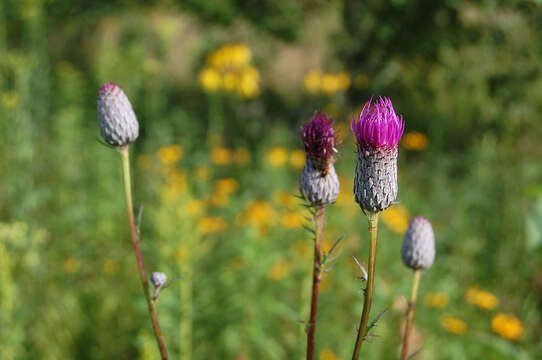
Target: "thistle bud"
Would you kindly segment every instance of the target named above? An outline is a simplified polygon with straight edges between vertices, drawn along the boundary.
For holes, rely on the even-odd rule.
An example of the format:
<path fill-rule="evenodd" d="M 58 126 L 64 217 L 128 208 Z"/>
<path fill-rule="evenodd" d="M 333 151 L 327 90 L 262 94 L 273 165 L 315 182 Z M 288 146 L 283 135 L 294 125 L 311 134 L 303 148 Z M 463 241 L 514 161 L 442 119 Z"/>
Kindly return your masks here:
<path fill-rule="evenodd" d="M 357 119 L 353 116 L 351 124 L 351 129 L 357 140 L 357 156 L 356 171 L 354 183 L 354 192 L 356 201 L 362 209 L 373 212 L 379 212 L 391 206 L 396 199 L 398 190 L 397 181 L 397 166 L 398 144 L 404 131 L 405 125 L 402 117 L 395 114 L 391 100 L 385 97 L 381 97 L 372 105 L 372 98 L 365 104 Z"/>
<path fill-rule="evenodd" d="M 336 151 L 337 140 L 333 127 L 334 122 L 332 118 L 323 113 L 315 112 L 313 118 L 306 124 L 302 127 L 301 134 L 305 149 L 306 155 L 306 162 L 300 180 L 300 191 L 304 199 L 314 206 L 324 206 L 334 202 L 338 196 L 339 190 L 339 181 L 335 170 L 333 164 L 335 160 L 334 154 Z"/>
<path fill-rule="evenodd" d="M 402 259 L 406 266 L 411 268 L 414 270 L 425 270 L 431 266 L 434 260 L 435 254 L 435 246 L 434 233 L 430 222 L 425 218 L 421 216 L 418 216 L 411 219 L 409 226 L 405 234 L 402 247 Z"/>
<path fill-rule="evenodd" d="M 120 87 L 112 83 L 106 83 L 99 89 L 97 100 L 97 109 L 100 129 L 103 139 L 109 144 L 113 146 L 123 146 L 135 141 L 138 136 L 139 130 L 139 126 L 130 102 Z"/>
<path fill-rule="evenodd" d="M 164 286 L 166 284 L 167 280 L 167 276 L 165 273 L 161 272 L 152 272 L 151 277 L 151 281 L 154 287 L 156 288 L 160 288 Z"/>

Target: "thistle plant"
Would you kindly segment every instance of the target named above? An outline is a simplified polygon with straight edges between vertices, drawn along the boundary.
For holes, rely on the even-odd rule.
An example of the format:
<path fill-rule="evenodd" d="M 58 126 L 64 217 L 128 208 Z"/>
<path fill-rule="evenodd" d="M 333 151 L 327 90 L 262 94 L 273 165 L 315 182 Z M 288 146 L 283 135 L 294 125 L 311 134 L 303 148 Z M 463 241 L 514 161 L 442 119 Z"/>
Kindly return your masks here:
<path fill-rule="evenodd" d="M 397 166 L 398 144 L 404 131 L 405 125 L 402 116 L 395 113 L 391 100 L 385 97 L 381 97 L 373 104 L 371 99 L 365 103 L 360 114 L 352 118 L 351 129 L 357 141 L 357 155 L 356 172 L 354 182 L 354 192 L 356 201 L 367 216 L 369 221 L 370 243 L 367 276 L 367 285 L 364 292 L 364 303 L 352 359 L 358 359 L 364 341 L 367 337 L 369 315 L 372 303 L 373 296 L 378 230 L 378 218 L 379 212 L 384 210 L 393 204 L 396 199 L 398 189 L 397 182 Z"/>
<path fill-rule="evenodd" d="M 106 83 L 99 90 L 97 100 L 97 109 L 100 129 L 102 137 L 106 143 L 116 148 L 120 153 L 122 162 L 125 196 L 133 246 L 136 258 L 143 290 L 146 298 L 154 332 L 162 360 L 166 360 L 168 358 L 159 323 L 155 303 L 152 297 L 148 279 L 145 270 L 139 243 L 139 238 L 134 216 L 131 183 L 129 151 L 129 145 L 138 138 L 139 130 L 139 125 L 129 100 L 120 87 L 112 83 Z"/>
<path fill-rule="evenodd" d="M 435 255 L 435 246 L 434 233 L 430 222 L 425 218 L 421 216 L 417 216 L 412 219 L 406 232 L 404 238 L 401 252 L 403 261 L 405 265 L 413 270 L 413 281 L 407 313 L 407 320 L 403 340 L 403 344 L 401 356 L 401 360 L 406 360 L 408 352 L 409 338 L 414 318 L 414 311 L 418 290 L 421 272 L 429 268 L 433 263 Z"/>
<path fill-rule="evenodd" d="M 316 320 L 319 286 L 324 270 L 324 264 L 321 250 L 324 222 L 324 215 L 326 206 L 334 202 L 339 194 L 339 181 L 333 164 L 335 160 L 334 154 L 336 150 L 337 141 L 333 126 L 334 122 L 332 118 L 323 113 L 316 112 L 311 120 L 301 128 L 301 136 L 306 154 L 306 160 L 300 180 L 300 191 L 302 196 L 313 210 L 315 229 L 313 276 L 310 317 L 306 328 L 307 336 L 307 360 L 314 359 Z"/>

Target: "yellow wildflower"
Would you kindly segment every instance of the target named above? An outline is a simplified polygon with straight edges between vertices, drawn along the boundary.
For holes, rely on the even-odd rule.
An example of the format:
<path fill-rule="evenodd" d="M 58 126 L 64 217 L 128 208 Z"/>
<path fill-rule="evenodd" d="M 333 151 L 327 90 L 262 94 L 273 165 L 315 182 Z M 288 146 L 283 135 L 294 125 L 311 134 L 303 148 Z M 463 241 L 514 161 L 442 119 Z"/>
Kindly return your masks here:
<path fill-rule="evenodd" d="M 509 340 L 518 340 L 521 336 L 523 332 L 523 326 L 520 320 L 512 314 L 508 314 L 498 313 L 493 318 L 491 324 L 493 331 L 498 334 L 502 337 Z"/>
<path fill-rule="evenodd" d="M 194 199 L 190 199 L 185 206 L 185 209 L 186 213 L 192 216 L 197 216 L 201 214 L 203 212 L 204 208 L 204 203 L 200 200 Z"/>
<path fill-rule="evenodd" d="M 244 66 L 249 64 L 252 56 L 251 51 L 245 44 L 235 44 L 237 45 L 232 45 L 231 50 L 231 63 L 234 65 L 239 67 Z"/>
<path fill-rule="evenodd" d="M 210 196 L 209 201 L 209 203 L 214 206 L 218 207 L 222 207 L 226 206 L 229 202 L 229 196 L 226 194 L 215 192 Z"/>
<path fill-rule="evenodd" d="M 321 72 L 320 72 L 316 70 L 311 70 L 305 75 L 304 80 L 304 86 L 305 90 L 309 93 L 314 94 L 318 93 L 320 89 L 321 77 L 322 76 Z"/>
<path fill-rule="evenodd" d="M 339 358 L 334 352 L 329 349 L 325 349 L 321 351 L 319 355 L 319 360 L 339 360 Z"/>
<path fill-rule="evenodd" d="M 169 197 L 176 196 L 185 193 L 187 189 L 187 185 L 186 174 L 182 171 L 178 169 L 174 169 L 169 172 L 166 185 L 165 183 L 164 196 Z"/>
<path fill-rule="evenodd" d="M 66 273 L 74 273 L 78 271 L 80 267 L 80 263 L 77 259 L 71 258 L 69 258 L 65 260 L 63 264 L 63 268 Z"/>
<path fill-rule="evenodd" d="M 303 225 L 305 221 L 304 216 L 298 212 L 289 212 L 281 216 L 280 221 L 283 227 L 290 229 L 297 228 L 301 228 Z"/>
<path fill-rule="evenodd" d="M 19 103 L 19 95 L 17 92 L 13 91 L 7 91 L 3 93 L 2 93 L 0 97 L 0 101 L 4 108 L 12 108 L 16 107 Z"/>
<path fill-rule="evenodd" d="M 498 298 L 493 294 L 489 292 L 475 288 L 470 288 L 465 295 L 465 299 L 468 303 L 473 304 L 483 309 L 489 310 L 493 310 L 498 306 L 499 302 Z"/>
<path fill-rule="evenodd" d="M 202 180 L 204 181 L 209 179 L 210 175 L 210 168 L 207 166 L 200 166 L 195 169 L 195 175 L 197 179 Z"/>
<path fill-rule="evenodd" d="M 244 166 L 248 164 L 250 161 L 251 155 L 248 149 L 244 148 L 239 148 L 234 151 L 233 156 L 233 160 L 236 164 L 240 166 Z"/>
<path fill-rule="evenodd" d="M 269 279 L 276 280 L 280 280 L 287 276 L 289 274 L 291 265 L 288 261 L 284 260 L 281 260 L 277 262 L 269 269 L 267 274 Z"/>
<path fill-rule="evenodd" d="M 150 155 L 142 154 L 138 156 L 136 160 L 137 167 L 142 170 L 148 170 L 151 168 L 152 162 Z"/>
<path fill-rule="evenodd" d="M 236 179 L 230 178 L 222 178 L 224 179 L 220 179 L 215 182 L 215 192 L 219 194 L 226 195 L 228 195 L 238 190 L 239 188 L 239 184 Z"/>
<path fill-rule="evenodd" d="M 321 79 L 321 88 L 322 92 L 327 94 L 330 95 L 335 93 L 340 90 L 340 85 L 338 77 L 333 74 L 324 74 Z"/>
<path fill-rule="evenodd" d="M 344 72 L 340 72 L 336 75 L 338 84 L 338 88 L 340 91 L 344 91 L 346 90 L 350 87 L 351 81 L 350 76 L 348 73 Z"/>
<path fill-rule="evenodd" d="M 269 163 L 274 167 L 283 167 L 286 163 L 288 160 L 288 154 L 286 149 L 282 147 L 275 147 L 268 152 L 267 157 Z"/>
<path fill-rule="evenodd" d="M 409 222 L 409 215 L 407 210 L 405 206 L 400 205 L 396 205 L 387 209 L 381 213 L 381 218 L 385 225 L 392 231 L 396 233 L 402 234 L 407 230 Z"/>
<path fill-rule="evenodd" d="M 165 147 L 161 147 L 157 152 L 158 159 L 165 165 L 170 165 L 175 163 L 179 161 L 184 155 L 184 151 L 180 145 L 172 145 Z"/>
<path fill-rule="evenodd" d="M 442 293 L 441 292 L 437 293 L 429 293 L 425 296 L 424 301 L 427 306 L 437 308 L 442 308 L 448 305 L 449 301 L 449 297 L 446 293 Z"/>
<path fill-rule="evenodd" d="M 442 327 L 448 332 L 453 333 L 451 334 L 461 335 L 465 334 L 468 330 L 468 326 L 465 322 L 450 315 L 446 315 L 442 318 L 441 323 Z"/>
<path fill-rule="evenodd" d="M 293 150 L 290 154 L 289 161 L 290 165 L 294 168 L 298 169 L 302 169 L 304 167 L 305 159 L 305 152 L 301 150 Z"/>
<path fill-rule="evenodd" d="M 403 140 L 403 145 L 406 149 L 414 151 L 420 151 L 426 149 L 428 145 L 429 140 L 427 136 L 419 132 L 410 132 L 406 134 Z"/>
<path fill-rule="evenodd" d="M 228 224 L 225 220 L 219 217 L 202 217 L 198 222 L 198 227 L 199 231 L 203 234 L 207 234 L 221 231 L 227 228 Z"/>
<path fill-rule="evenodd" d="M 223 75 L 223 85 L 224 89 L 229 91 L 234 90 L 235 87 L 238 82 L 238 80 L 236 74 L 231 72 L 228 72 Z"/>
<path fill-rule="evenodd" d="M 219 165 L 226 165 L 231 163 L 232 159 L 232 153 L 230 149 L 222 148 L 216 148 L 211 151 L 211 160 L 214 164 Z"/>
<path fill-rule="evenodd" d="M 277 214 L 273 207 L 269 203 L 262 201 L 253 201 L 248 203 L 244 211 L 239 216 L 240 223 L 246 225 L 251 225 L 256 226 L 260 228 L 264 228 L 272 224 L 276 221 Z"/>
<path fill-rule="evenodd" d="M 205 90 L 212 92 L 217 90 L 220 88 L 222 80 L 220 74 L 216 69 L 207 67 L 200 72 L 199 77 L 199 81 Z"/>
<path fill-rule="evenodd" d="M 245 97 L 250 98 L 257 96 L 259 93 L 259 84 L 260 76 L 258 70 L 252 66 L 247 67 L 243 68 L 239 75 L 238 84 L 238 89 L 240 94 Z"/>
<path fill-rule="evenodd" d="M 110 275 L 115 273 L 118 271 L 119 265 L 117 261 L 110 259 L 106 259 L 103 264 L 103 268 L 104 272 Z"/>

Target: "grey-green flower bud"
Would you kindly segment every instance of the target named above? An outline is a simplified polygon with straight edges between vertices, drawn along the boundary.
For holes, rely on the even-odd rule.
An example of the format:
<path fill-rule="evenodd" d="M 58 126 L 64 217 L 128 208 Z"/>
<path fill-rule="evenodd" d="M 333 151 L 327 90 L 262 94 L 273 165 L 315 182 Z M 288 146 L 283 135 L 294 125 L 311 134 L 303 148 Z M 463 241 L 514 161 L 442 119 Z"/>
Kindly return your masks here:
<path fill-rule="evenodd" d="M 106 83 L 99 89 L 97 100 L 97 109 L 101 134 L 105 142 L 113 146 L 123 146 L 135 141 L 138 136 L 139 130 L 139 125 L 130 102 L 120 87 L 112 83 Z"/>
<path fill-rule="evenodd" d="M 425 270 L 432 265 L 435 257 L 435 244 L 434 233 L 430 222 L 425 218 L 421 216 L 412 218 L 404 237 L 402 249 L 402 259 L 406 266 L 416 270 Z"/>
<path fill-rule="evenodd" d="M 398 147 L 379 147 L 363 146 L 359 145 L 357 154 L 356 172 L 354 182 L 354 192 L 356 201 L 362 209 L 369 211 L 376 212 L 383 211 L 393 204 L 396 199 L 398 190 L 397 179 L 397 165 Z"/>
<path fill-rule="evenodd" d="M 323 172 L 317 169 L 313 160 L 308 156 L 300 179 L 300 191 L 304 199 L 312 205 L 320 206 L 324 206 L 334 202 L 338 195 L 340 187 L 338 177 L 332 163 L 328 165 L 327 171 Z"/>

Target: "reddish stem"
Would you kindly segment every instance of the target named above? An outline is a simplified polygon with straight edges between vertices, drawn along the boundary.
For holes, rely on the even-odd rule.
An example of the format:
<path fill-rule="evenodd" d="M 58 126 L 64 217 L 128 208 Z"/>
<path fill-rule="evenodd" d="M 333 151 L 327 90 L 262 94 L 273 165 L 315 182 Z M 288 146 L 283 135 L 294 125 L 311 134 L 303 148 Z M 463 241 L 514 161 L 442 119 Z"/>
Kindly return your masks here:
<path fill-rule="evenodd" d="M 321 248 L 324 218 L 325 206 L 322 206 L 317 209 L 315 216 L 315 222 L 316 226 L 315 233 L 314 261 L 313 270 L 313 279 L 311 303 L 311 310 L 309 322 L 307 328 L 307 360 L 313 360 L 314 358 L 315 337 L 317 309 L 319 284 L 322 279 L 321 272 Z"/>

